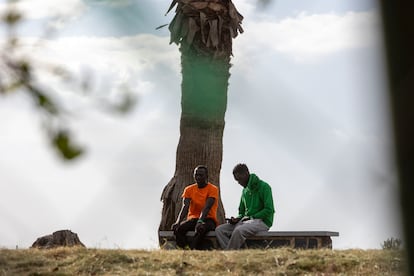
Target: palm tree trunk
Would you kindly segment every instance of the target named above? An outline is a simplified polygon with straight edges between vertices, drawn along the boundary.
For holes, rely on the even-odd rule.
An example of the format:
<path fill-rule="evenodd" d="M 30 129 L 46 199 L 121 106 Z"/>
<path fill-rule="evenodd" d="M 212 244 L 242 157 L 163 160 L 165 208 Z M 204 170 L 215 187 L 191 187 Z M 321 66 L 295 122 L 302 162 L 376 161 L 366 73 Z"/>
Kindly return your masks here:
<path fill-rule="evenodd" d="M 209 170 L 209 181 L 220 188 L 220 176 L 223 148 L 222 140 L 225 122 L 224 118 L 227 104 L 227 94 L 230 64 L 230 58 L 232 45 L 231 40 L 237 35 L 237 31 L 242 31 L 240 24 L 242 17 L 235 9 L 231 1 L 214 0 L 193 2 L 188 0 L 174 1 L 172 6 L 178 3 L 176 15 L 170 25 L 171 41 L 180 45 L 182 73 L 182 86 L 180 132 L 180 138 L 176 155 L 176 166 L 174 175 L 162 192 L 163 209 L 159 230 L 168 230 L 175 221 L 181 208 L 182 200 L 181 196 L 184 189 L 187 185 L 194 183 L 193 170 L 198 165 L 206 165 Z M 218 217 L 219 222 L 223 224 L 225 215 L 221 198 L 219 198 Z M 231 11 L 234 19 L 230 16 Z"/>
<path fill-rule="evenodd" d="M 223 148 L 222 141 L 225 122 L 224 118 L 227 104 L 227 93 L 230 63 L 230 59 L 215 60 L 208 57 L 195 55 L 191 50 L 181 47 L 182 83 L 182 92 L 181 105 L 182 111 L 180 125 L 180 138 L 176 155 L 176 169 L 173 177 L 164 189 L 161 199 L 164 203 L 160 230 L 167 230 L 175 220 L 181 207 L 181 195 L 185 187 L 194 182 L 193 171 L 196 166 L 202 164 L 207 166 L 209 170 L 209 181 L 220 187 L 220 174 Z M 220 198 L 218 212 L 218 218 L 220 222 L 224 222 L 224 209 Z"/>

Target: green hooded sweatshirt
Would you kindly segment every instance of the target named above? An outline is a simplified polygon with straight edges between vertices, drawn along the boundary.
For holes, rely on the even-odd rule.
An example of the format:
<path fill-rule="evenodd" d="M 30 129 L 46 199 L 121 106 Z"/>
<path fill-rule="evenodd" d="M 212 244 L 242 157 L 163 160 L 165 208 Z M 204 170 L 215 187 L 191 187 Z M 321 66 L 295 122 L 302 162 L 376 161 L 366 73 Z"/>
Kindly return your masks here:
<path fill-rule="evenodd" d="M 251 217 L 255 219 L 262 219 L 265 224 L 270 228 L 273 223 L 274 211 L 275 213 L 273 201 L 272 192 L 270 185 L 265 182 L 261 180 L 254 174 L 250 174 L 249 180 L 247 186 L 242 190 L 242 194 L 239 207 L 239 218 L 246 216 Z"/>

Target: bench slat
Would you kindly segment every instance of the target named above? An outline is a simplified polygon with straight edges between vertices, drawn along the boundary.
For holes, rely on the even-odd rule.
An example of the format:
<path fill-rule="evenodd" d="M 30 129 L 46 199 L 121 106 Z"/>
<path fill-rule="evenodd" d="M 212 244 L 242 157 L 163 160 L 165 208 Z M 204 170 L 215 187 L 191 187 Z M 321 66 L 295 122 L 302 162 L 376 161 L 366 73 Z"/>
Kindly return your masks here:
<path fill-rule="evenodd" d="M 277 237 L 324 237 L 339 236 L 339 232 L 327 231 L 264 231 L 256 234 L 255 237 L 262 237 L 266 238 Z M 174 236 L 173 231 L 159 231 L 159 236 L 162 238 L 167 238 L 172 237 Z M 206 236 L 209 237 L 215 237 L 215 232 L 213 231 L 209 231 Z M 186 236 L 194 236 L 194 231 L 189 231 Z"/>
<path fill-rule="evenodd" d="M 245 248 L 260 248 L 264 249 L 271 248 L 286 247 L 306 249 L 323 248 L 328 248 L 332 249 L 332 236 L 339 236 L 339 232 L 327 231 L 262 231 L 264 232 L 259 232 L 254 236 L 248 238 L 245 244 Z M 163 244 L 163 248 L 168 249 L 176 249 L 175 240 L 173 231 L 159 231 L 159 235 L 160 243 Z M 219 247 L 216 237 L 215 231 L 209 231 L 204 239 L 207 244 L 205 245 L 205 249 L 218 249 Z M 187 234 L 190 240 L 194 236 L 195 232 L 190 230 Z"/>

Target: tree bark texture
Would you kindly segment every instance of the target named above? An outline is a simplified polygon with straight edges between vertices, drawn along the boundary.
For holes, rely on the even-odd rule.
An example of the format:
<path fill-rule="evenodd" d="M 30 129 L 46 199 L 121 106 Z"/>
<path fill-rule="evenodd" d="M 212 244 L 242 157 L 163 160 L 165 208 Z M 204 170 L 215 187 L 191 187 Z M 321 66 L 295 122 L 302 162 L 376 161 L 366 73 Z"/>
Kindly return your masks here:
<path fill-rule="evenodd" d="M 181 103 L 182 111 L 180 123 L 180 138 L 177 149 L 176 158 L 176 169 L 173 177 L 164 189 L 161 197 L 163 204 L 162 218 L 159 230 L 168 230 L 175 221 L 180 210 L 182 201 L 181 195 L 185 187 L 194 182 L 193 171 L 197 165 L 207 165 L 209 172 L 209 181 L 220 188 L 220 175 L 223 147 L 222 141 L 225 122 L 224 118 L 227 104 L 227 93 L 230 65 L 229 60 L 214 60 L 204 56 L 197 56 L 182 47 L 182 92 Z M 224 210 L 220 197 L 217 217 L 220 223 L 224 223 Z"/>
<path fill-rule="evenodd" d="M 163 203 L 162 215 L 159 230 L 170 230 L 170 226 L 174 223 L 181 208 L 182 200 L 181 196 L 185 187 L 195 182 L 193 178 L 193 170 L 198 165 L 207 165 L 209 172 L 209 181 L 219 187 L 219 183 L 223 149 L 222 141 L 225 122 L 224 118 L 227 104 L 227 94 L 230 64 L 230 57 L 232 53 L 232 39 L 242 32 L 241 23 L 243 17 L 237 11 L 231 0 L 173 0 L 168 11 L 177 5 L 176 14 L 169 26 L 171 37 L 171 42 L 180 45 L 182 73 L 182 84 L 180 132 L 180 137 L 176 155 L 176 166 L 174 175 L 162 192 L 161 199 Z M 217 216 L 220 223 L 224 222 L 225 213 L 220 196 Z"/>
<path fill-rule="evenodd" d="M 58 230 L 60 231 L 55 231 L 53 234 L 45 236 L 39 238 L 32 244 L 31 248 L 47 249 L 59 247 L 65 247 L 78 246 L 85 247 L 85 246 L 80 240 L 77 234 L 69 230 Z"/>

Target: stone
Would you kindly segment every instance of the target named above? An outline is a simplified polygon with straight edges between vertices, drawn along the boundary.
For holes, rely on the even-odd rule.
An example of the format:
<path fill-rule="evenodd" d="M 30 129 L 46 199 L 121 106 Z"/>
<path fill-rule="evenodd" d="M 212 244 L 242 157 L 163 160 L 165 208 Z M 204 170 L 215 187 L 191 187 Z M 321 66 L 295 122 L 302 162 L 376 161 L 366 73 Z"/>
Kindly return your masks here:
<path fill-rule="evenodd" d="M 59 230 L 50 235 L 43 236 L 39 238 L 32 244 L 31 248 L 47 249 L 59 247 L 67 247 L 78 246 L 85 247 L 85 246 L 80 240 L 77 234 L 69 230 Z"/>

